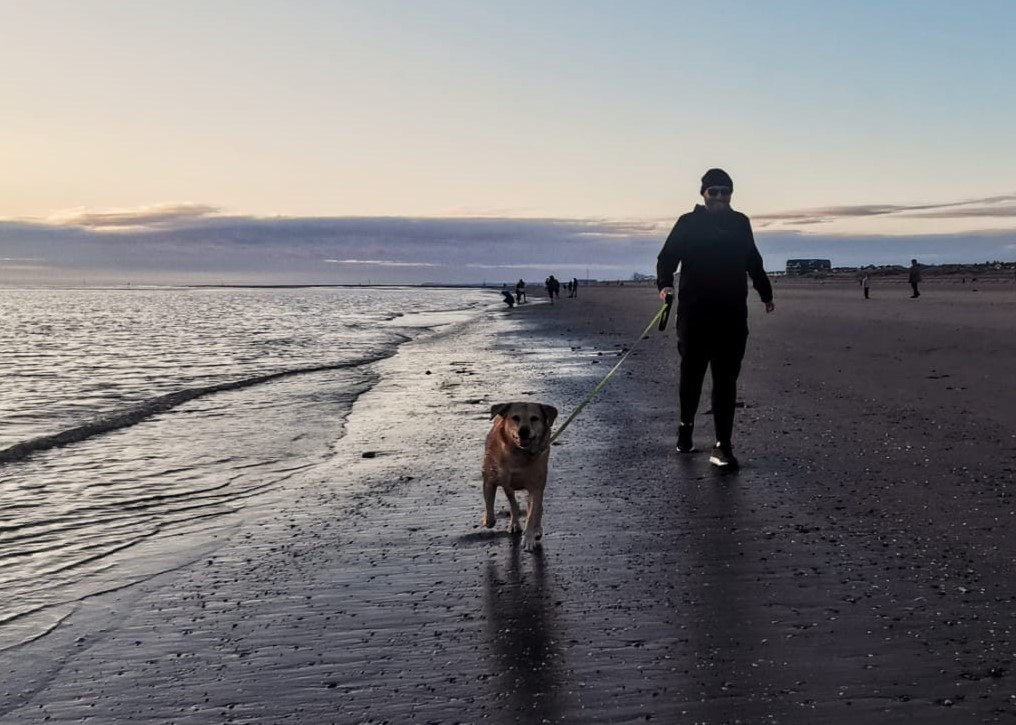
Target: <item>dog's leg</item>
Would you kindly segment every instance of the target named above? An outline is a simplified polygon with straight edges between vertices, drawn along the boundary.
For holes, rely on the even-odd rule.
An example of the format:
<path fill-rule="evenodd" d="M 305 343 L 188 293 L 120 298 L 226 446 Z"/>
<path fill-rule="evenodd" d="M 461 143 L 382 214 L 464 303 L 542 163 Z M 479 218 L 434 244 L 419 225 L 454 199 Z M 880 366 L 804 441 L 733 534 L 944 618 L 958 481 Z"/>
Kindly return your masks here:
<path fill-rule="evenodd" d="M 527 520 L 524 537 L 524 544 L 523 548 L 528 551 L 534 550 L 542 545 L 543 532 L 542 527 L 543 503 L 543 490 L 536 490 L 529 493 Z"/>
<path fill-rule="evenodd" d="M 504 486 L 503 488 L 509 503 L 511 513 L 510 517 L 509 532 L 516 533 L 522 531 L 520 520 L 520 509 L 514 492 L 510 486 Z"/>
<path fill-rule="evenodd" d="M 483 484 L 484 514 L 482 521 L 482 525 L 486 528 L 494 528 L 496 519 L 494 508 L 497 485 L 496 480 L 489 480 L 485 477 Z"/>

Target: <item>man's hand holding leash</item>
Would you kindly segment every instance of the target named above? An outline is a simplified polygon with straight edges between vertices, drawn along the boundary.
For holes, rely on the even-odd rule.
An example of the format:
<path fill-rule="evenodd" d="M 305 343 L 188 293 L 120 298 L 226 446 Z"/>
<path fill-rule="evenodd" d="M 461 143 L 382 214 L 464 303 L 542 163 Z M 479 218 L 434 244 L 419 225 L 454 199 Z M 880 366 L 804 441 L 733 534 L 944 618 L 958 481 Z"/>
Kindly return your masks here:
<path fill-rule="evenodd" d="M 662 301 L 666 302 L 668 297 L 673 298 L 674 292 L 674 287 L 666 287 L 659 291 L 659 296 Z M 771 301 L 764 303 L 766 314 L 774 312 L 775 304 Z"/>

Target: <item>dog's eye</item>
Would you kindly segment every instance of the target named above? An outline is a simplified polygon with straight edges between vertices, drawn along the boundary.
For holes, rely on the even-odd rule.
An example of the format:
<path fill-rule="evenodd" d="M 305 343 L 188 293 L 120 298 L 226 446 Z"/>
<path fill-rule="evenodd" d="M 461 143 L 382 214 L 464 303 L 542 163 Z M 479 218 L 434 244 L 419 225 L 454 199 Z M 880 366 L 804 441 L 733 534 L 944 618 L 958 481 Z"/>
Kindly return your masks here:
<path fill-rule="evenodd" d="M 534 423 L 539 421 L 541 419 L 537 416 L 531 416 L 530 421 Z"/>
<path fill-rule="evenodd" d="M 521 419 L 519 415 L 514 415 L 513 417 L 512 415 L 512 420 L 517 423 L 521 422 Z"/>

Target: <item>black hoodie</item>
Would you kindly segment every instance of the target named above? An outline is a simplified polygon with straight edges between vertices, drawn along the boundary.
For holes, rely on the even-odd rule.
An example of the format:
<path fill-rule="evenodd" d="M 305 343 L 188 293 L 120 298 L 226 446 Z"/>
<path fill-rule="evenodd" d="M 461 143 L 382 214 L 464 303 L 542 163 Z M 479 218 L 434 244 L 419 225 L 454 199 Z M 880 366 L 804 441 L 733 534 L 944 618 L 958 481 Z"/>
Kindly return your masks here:
<path fill-rule="evenodd" d="M 674 275 L 680 263 L 681 269 L 677 298 L 678 325 L 703 323 L 720 324 L 747 329 L 747 273 L 763 302 L 767 303 L 773 300 L 772 287 L 763 267 L 763 261 L 754 241 L 749 218 L 740 212 L 711 212 L 701 205 L 696 205 L 695 210 L 678 218 L 658 257 L 657 272 L 658 289 L 674 286 Z"/>

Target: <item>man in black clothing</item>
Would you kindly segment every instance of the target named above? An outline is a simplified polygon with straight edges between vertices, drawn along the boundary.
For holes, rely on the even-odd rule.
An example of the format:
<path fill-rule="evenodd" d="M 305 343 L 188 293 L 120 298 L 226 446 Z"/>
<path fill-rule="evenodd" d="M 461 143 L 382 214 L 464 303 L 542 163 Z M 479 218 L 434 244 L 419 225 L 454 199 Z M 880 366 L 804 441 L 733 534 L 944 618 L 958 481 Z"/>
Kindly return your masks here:
<path fill-rule="evenodd" d="M 916 259 L 912 259 L 908 277 L 908 281 L 912 288 L 912 293 L 911 298 L 918 298 L 920 294 L 918 286 L 921 281 L 921 269 Z"/>
<path fill-rule="evenodd" d="M 709 463 L 727 470 L 736 470 L 738 463 L 732 452 L 731 439 L 736 401 L 736 385 L 747 340 L 747 274 L 760 296 L 767 313 L 774 311 L 773 291 L 754 240 L 748 217 L 730 208 L 733 180 L 721 169 L 711 169 L 703 176 L 700 190 L 704 203 L 678 219 L 658 257 L 657 284 L 661 298 L 674 294 L 674 277 L 679 265 L 681 270 L 677 296 L 678 345 L 681 358 L 679 391 L 680 421 L 677 448 L 681 453 L 694 451 L 692 436 L 695 416 L 707 367 L 711 367 L 713 384 L 712 402 L 716 441 Z"/>

